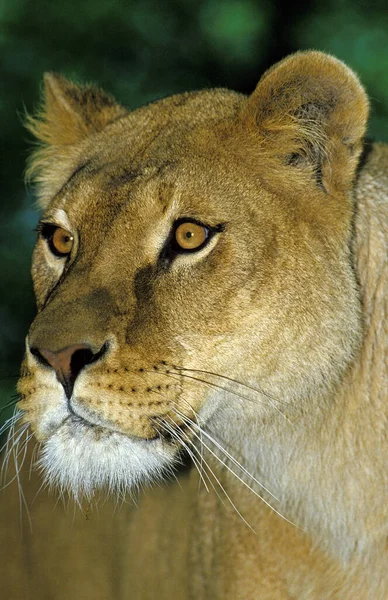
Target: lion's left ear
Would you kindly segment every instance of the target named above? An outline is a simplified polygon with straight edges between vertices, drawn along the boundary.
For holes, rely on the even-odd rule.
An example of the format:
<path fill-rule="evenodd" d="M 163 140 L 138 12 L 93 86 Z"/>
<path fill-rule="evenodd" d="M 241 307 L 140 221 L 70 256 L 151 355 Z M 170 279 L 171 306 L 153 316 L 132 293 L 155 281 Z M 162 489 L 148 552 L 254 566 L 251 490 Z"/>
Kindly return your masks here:
<path fill-rule="evenodd" d="M 341 191 L 346 192 L 352 184 L 357 166 L 368 116 L 368 102 L 365 92 L 355 74 L 339 60 L 320 52 L 310 51 L 291 55 L 267 71 L 250 97 L 244 111 L 243 117 L 259 136 L 261 151 L 273 164 L 277 164 L 283 175 L 311 184 L 325 192 Z"/>

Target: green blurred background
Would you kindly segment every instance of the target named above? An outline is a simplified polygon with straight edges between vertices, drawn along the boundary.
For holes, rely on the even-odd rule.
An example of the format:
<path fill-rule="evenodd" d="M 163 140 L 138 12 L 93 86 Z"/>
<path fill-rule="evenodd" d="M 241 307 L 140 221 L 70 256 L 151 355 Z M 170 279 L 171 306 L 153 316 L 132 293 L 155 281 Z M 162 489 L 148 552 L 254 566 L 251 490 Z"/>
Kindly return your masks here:
<path fill-rule="evenodd" d="M 306 1 L 300 5 L 290 2 L 286 9 L 280 1 L 248 0 L 92 0 L 0 0 L 0 95 L 1 137 L 0 152 L 1 202 L 0 247 L 1 251 L 0 306 L 0 406 L 5 406 L 15 393 L 16 378 L 23 350 L 24 337 L 34 312 L 29 270 L 38 214 L 34 206 L 33 192 L 25 187 L 23 177 L 25 160 L 32 143 L 22 125 L 24 110 L 32 112 L 38 103 L 42 74 L 48 70 L 58 71 L 76 80 L 94 81 L 115 95 L 120 102 L 132 108 L 173 93 L 206 87 L 224 86 L 248 93 L 253 89 L 263 71 L 284 56 L 299 49 L 315 48 L 329 52 L 343 60 L 359 74 L 371 97 L 372 111 L 369 135 L 388 142 L 388 13 L 386 0 L 378 2 L 347 0 Z M 10 407 L 2 412 L 0 421 L 10 414 Z"/>

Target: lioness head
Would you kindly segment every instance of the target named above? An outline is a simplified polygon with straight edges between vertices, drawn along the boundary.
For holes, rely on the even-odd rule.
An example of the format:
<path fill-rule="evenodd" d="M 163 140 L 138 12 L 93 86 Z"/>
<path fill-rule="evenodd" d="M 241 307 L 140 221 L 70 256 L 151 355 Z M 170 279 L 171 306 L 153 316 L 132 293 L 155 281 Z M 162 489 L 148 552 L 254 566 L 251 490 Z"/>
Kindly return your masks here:
<path fill-rule="evenodd" d="M 32 269 L 38 312 L 26 339 L 26 353 L 19 384 L 20 408 L 42 446 L 41 462 L 51 480 L 80 494 L 102 486 L 126 488 L 160 474 L 176 461 L 185 439 L 193 438 L 196 430 L 187 423 L 212 423 L 213 429 L 230 427 L 240 434 L 246 419 L 261 421 L 278 418 L 277 408 L 310 411 L 326 400 L 348 367 L 360 343 L 360 313 L 349 247 L 352 219 L 352 186 L 362 144 L 368 108 L 366 97 L 355 75 L 340 61 L 316 51 L 293 55 L 265 73 L 250 98 L 222 89 L 179 94 L 129 113 L 105 93 L 93 87 L 80 87 L 52 74 L 46 76 L 43 110 L 28 124 L 42 145 L 32 158 L 30 170 L 37 183 L 42 214 Z"/>

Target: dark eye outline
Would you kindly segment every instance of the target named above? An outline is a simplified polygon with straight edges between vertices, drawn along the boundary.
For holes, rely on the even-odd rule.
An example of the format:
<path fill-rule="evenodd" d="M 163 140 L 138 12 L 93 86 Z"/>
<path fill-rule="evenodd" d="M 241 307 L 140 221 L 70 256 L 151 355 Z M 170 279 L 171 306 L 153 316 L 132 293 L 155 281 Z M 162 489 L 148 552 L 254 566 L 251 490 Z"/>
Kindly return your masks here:
<path fill-rule="evenodd" d="M 56 230 L 60 229 L 68 230 L 58 225 L 41 221 L 38 225 L 36 229 L 37 232 L 40 237 L 46 240 L 51 253 L 58 258 L 67 258 L 71 255 L 71 250 L 67 253 L 62 253 L 58 251 L 53 242 L 53 238 Z"/>
<path fill-rule="evenodd" d="M 200 251 L 208 244 L 215 234 L 224 231 L 226 224 L 222 223 L 215 226 L 211 226 L 191 217 L 181 217 L 174 222 L 173 226 L 164 246 L 160 254 L 159 261 L 162 264 L 171 263 L 176 256 L 186 254 L 192 254 Z M 196 248 L 188 249 L 182 248 L 178 243 L 176 239 L 176 232 L 179 226 L 184 223 L 192 223 L 204 228 L 207 232 L 207 236 L 203 243 Z"/>

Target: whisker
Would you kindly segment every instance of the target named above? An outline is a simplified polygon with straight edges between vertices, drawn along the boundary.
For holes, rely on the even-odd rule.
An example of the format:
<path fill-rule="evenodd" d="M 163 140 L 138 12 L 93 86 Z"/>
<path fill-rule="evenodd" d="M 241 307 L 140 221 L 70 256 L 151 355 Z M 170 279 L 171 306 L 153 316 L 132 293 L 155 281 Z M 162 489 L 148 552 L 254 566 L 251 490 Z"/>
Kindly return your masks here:
<path fill-rule="evenodd" d="M 209 493 L 209 489 L 204 479 L 205 475 L 209 481 L 211 485 L 213 485 L 209 476 L 207 472 L 203 469 L 203 465 L 199 465 L 199 462 L 189 447 L 189 439 L 187 442 L 183 439 L 183 435 L 179 435 L 179 434 L 171 425 L 170 426 L 164 418 L 162 426 L 165 431 L 171 435 L 182 445 L 189 455 L 195 466 L 197 470 L 207 492 Z M 180 430 L 179 430 L 182 434 L 184 433 Z M 195 451 L 196 449 L 193 447 Z"/>
<path fill-rule="evenodd" d="M 212 388 L 219 389 L 225 392 L 233 395 L 241 399 L 251 402 L 257 402 L 260 400 L 260 403 L 263 407 L 264 403 L 261 399 L 255 399 L 239 393 L 231 389 L 213 382 L 210 382 L 199 377 L 192 376 L 185 373 L 168 371 L 170 372 L 163 372 L 163 375 L 179 381 L 179 377 L 183 377 L 187 379 L 193 380 L 206 385 Z M 262 392 L 258 389 L 252 388 L 240 382 L 235 382 L 240 385 L 265 396 L 269 401 L 272 407 L 287 421 L 294 426 L 292 422 L 273 402 L 271 397 L 269 397 L 267 393 Z M 229 381 L 235 381 L 229 378 L 215 374 L 213 375 Z M 152 370 L 144 370 L 149 373 L 156 373 Z M 275 401 L 285 404 L 279 400 Z M 210 376 L 214 373 L 209 372 Z M 204 373 L 208 373 L 205 370 Z M 191 371 L 193 370 L 187 369 Z"/>
<path fill-rule="evenodd" d="M 21 439 L 24 433 L 28 431 L 28 428 L 23 430 L 22 434 L 19 436 L 17 445 L 16 454 L 14 457 L 17 460 L 22 452 L 26 453 L 27 446 L 29 441 L 33 438 L 34 434 L 32 433 L 29 434 L 24 441 Z M 7 483 L 2 489 L 3 489 L 9 485 L 12 481 L 11 479 L 11 482 Z M 25 459 L 25 455 L 22 461 L 21 466 L 23 465 Z M 21 444 L 23 444 L 21 448 L 19 450 L 18 447 Z"/>
<path fill-rule="evenodd" d="M 5 481 L 6 475 L 8 468 L 9 460 L 14 448 L 18 443 L 24 433 L 28 428 L 28 424 L 20 424 L 19 428 L 15 430 L 16 420 L 12 425 L 9 435 L 6 442 L 4 446 L 2 446 L 6 448 L 5 452 L 5 456 L 3 462 L 1 470 L 2 477 L 2 481 Z"/>
<path fill-rule="evenodd" d="M 182 396 L 180 396 L 180 400 L 182 400 L 190 410 L 195 418 L 196 423 L 186 415 L 180 411 L 176 402 L 171 402 L 177 407 L 173 409 L 176 414 L 186 422 L 188 421 L 197 428 L 197 434 L 199 434 L 199 438 L 201 451 L 201 456 L 203 459 L 202 449 L 207 446 L 203 443 L 202 434 L 206 436 L 226 457 L 246 475 L 279 503 L 279 500 L 267 487 L 256 478 L 233 456 L 224 448 L 207 432 L 199 426 L 197 414 L 191 404 Z M 244 482 L 245 485 L 251 490 L 250 486 Z M 259 497 L 266 503 L 266 501 L 260 495 Z M 231 471 L 239 479 L 238 475 Z M 155 393 L 162 394 L 159 392 L 155 391 Z"/>
<path fill-rule="evenodd" d="M 204 429 L 197 423 L 199 422 L 194 422 L 185 415 L 178 409 L 174 409 L 182 419 L 189 420 L 192 425 L 197 428 L 198 433 L 201 435 L 205 435 L 209 441 L 213 443 L 227 458 L 247 475 L 251 479 L 259 486 L 277 501 L 281 501 L 262 483 L 252 474 L 232 455 L 216 440 Z M 183 401 L 188 401 L 182 398 Z M 201 444 L 202 442 L 202 436 L 201 438 Z"/>
<path fill-rule="evenodd" d="M 23 458 L 21 462 L 20 469 L 24 463 L 26 456 L 28 443 L 33 436 L 33 434 L 28 435 L 24 441 L 21 449 L 19 451 L 19 445 L 22 441 L 23 434 L 27 432 L 28 428 L 28 424 L 22 431 L 16 440 L 13 441 L 12 445 L 8 451 L 2 466 L 2 480 L 3 484 L 1 490 L 5 489 L 10 485 L 17 479 L 18 475 L 17 467 L 18 459 L 21 453 L 24 452 Z M 15 475 L 5 484 L 8 469 L 9 461 L 11 454 L 14 460 L 16 471 Z"/>
<path fill-rule="evenodd" d="M 240 386 L 241 384 L 248 388 L 264 396 L 269 402 L 272 407 L 287 421 L 292 425 L 294 424 L 290 420 L 274 403 L 271 397 L 266 394 L 265 393 L 245 385 L 238 382 Z M 217 387 L 223 390 L 227 393 L 237 396 L 241 399 L 246 400 L 250 402 L 257 402 L 257 399 L 252 399 L 252 398 L 225 387 L 216 384 L 210 383 L 210 386 Z M 178 375 L 205 383 L 209 383 L 199 378 L 182 373 L 177 373 Z M 228 378 L 222 376 L 218 376 L 230 381 L 235 381 Z M 276 401 L 281 402 L 280 399 Z M 263 404 L 262 400 L 260 404 Z"/>
<path fill-rule="evenodd" d="M 25 445 L 25 451 L 20 466 L 18 460 L 18 444 L 15 448 L 15 444 L 13 444 L 12 449 L 13 454 L 16 473 L 16 480 L 18 485 L 19 497 L 20 519 L 20 525 L 22 528 L 22 521 L 23 505 L 25 507 L 30 527 L 32 531 L 32 523 L 28 507 L 24 493 L 22 487 L 20 476 L 20 469 L 22 468 L 27 452 L 27 442 Z"/>
<path fill-rule="evenodd" d="M 13 447 L 19 440 L 21 436 L 28 428 L 28 424 L 20 424 L 19 428 L 15 430 L 15 426 L 17 421 L 15 421 L 12 425 L 7 439 L 5 443 L 0 450 L 0 453 L 5 447 L 6 451 L 6 455 L 4 461 L 6 462 Z"/>
<path fill-rule="evenodd" d="M 253 528 L 240 512 L 235 504 L 232 500 L 208 463 L 201 457 L 206 467 L 219 486 L 225 496 L 236 513 L 256 536 L 256 532 Z M 226 506 L 216 489 L 208 473 L 204 471 L 210 484 L 218 497 L 224 506 Z M 200 452 L 192 442 L 188 438 L 187 442 L 188 441 L 195 452 L 200 453 Z M 182 437 L 180 439 L 183 444 Z"/>
<path fill-rule="evenodd" d="M 13 399 L 4 405 L 2 407 L 0 410 L 0 417 L 6 409 L 18 403 L 20 399 L 20 397 L 18 394 L 17 397 Z"/>
<path fill-rule="evenodd" d="M 192 412 L 195 419 L 197 422 L 197 414 L 193 407 L 186 401 L 186 403 L 189 407 Z M 200 466 L 202 465 L 203 455 L 203 448 L 201 444 L 200 448 L 201 448 Z M 164 395 L 160 392 L 156 390 L 150 390 L 153 392 L 163 397 L 164 399 Z M 177 482 L 178 480 L 174 473 L 175 480 L 176 478 Z M 201 480 L 199 480 L 199 485 L 200 487 Z M 206 488 L 206 483 L 205 486 Z"/>
<path fill-rule="evenodd" d="M 184 440 L 182 436 L 176 435 L 175 431 L 165 422 L 166 431 L 170 433 L 177 441 L 181 443 L 185 450 L 188 454 L 196 468 L 200 478 L 207 492 L 209 493 L 209 489 L 204 478 L 207 474 L 204 470 L 203 465 L 198 460 L 187 443 Z"/>
<path fill-rule="evenodd" d="M 14 414 L 10 418 L 6 420 L 2 426 L 0 428 L 0 435 L 1 435 L 9 428 L 11 428 L 14 423 L 21 418 L 22 414 L 20 411 L 16 410 Z M 0 448 L 0 452 L 4 449 L 5 445 L 4 445 Z"/>
<path fill-rule="evenodd" d="M 297 525 L 288 519 L 283 515 L 276 509 L 255 490 L 251 487 L 236 473 L 230 468 L 228 464 L 221 459 L 216 453 L 212 451 L 206 443 L 202 441 L 203 446 L 210 452 L 213 457 L 217 460 L 233 475 L 248 489 L 268 506 L 272 510 L 279 516 L 286 521 L 297 528 Z M 191 426 L 187 421 L 192 421 L 185 416 L 186 421 L 186 425 L 197 439 L 200 440 L 200 438 L 196 431 Z"/>
<path fill-rule="evenodd" d="M 32 501 L 32 505 L 34 504 L 36 499 L 41 492 L 42 491 L 48 487 L 48 482 L 44 480 L 42 480 L 40 485 Z"/>
<path fill-rule="evenodd" d="M 282 404 L 288 408 L 293 408 L 289 404 L 277 398 L 266 392 L 261 388 L 257 386 L 253 386 L 245 383 L 239 380 L 215 372 L 199 369 L 195 369 L 183 367 L 175 365 L 170 365 L 173 369 L 179 372 L 184 371 L 199 373 L 208 375 L 222 379 L 238 385 L 242 387 L 263 395 L 270 400 Z"/>
<path fill-rule="evenodd" d="M 177 433 L 173 427 L 169 426 L 169 425 L 164 418 L 157 421 L 158 425 L 162 427 L 171 435 L 182 445 L 189 455 L 193 462 L 198 472 L 201 481 L 203 482 L 205 489 L 209 492 L 207 485 L 203 477 L 203 468 L 198 463 L 196 458 L 189 447 L 185 442 L 181 436 Z"/>
<path fill-rule="evenodd" d="M 31 478 L 32 474 L 32 470 L 36 462 L 37 458 L 37 456 L 36 456 L 39 452 L 42 444 L 37 442 L 36 442 L 31 455 L 29 471 L 29 481 Z"/>

